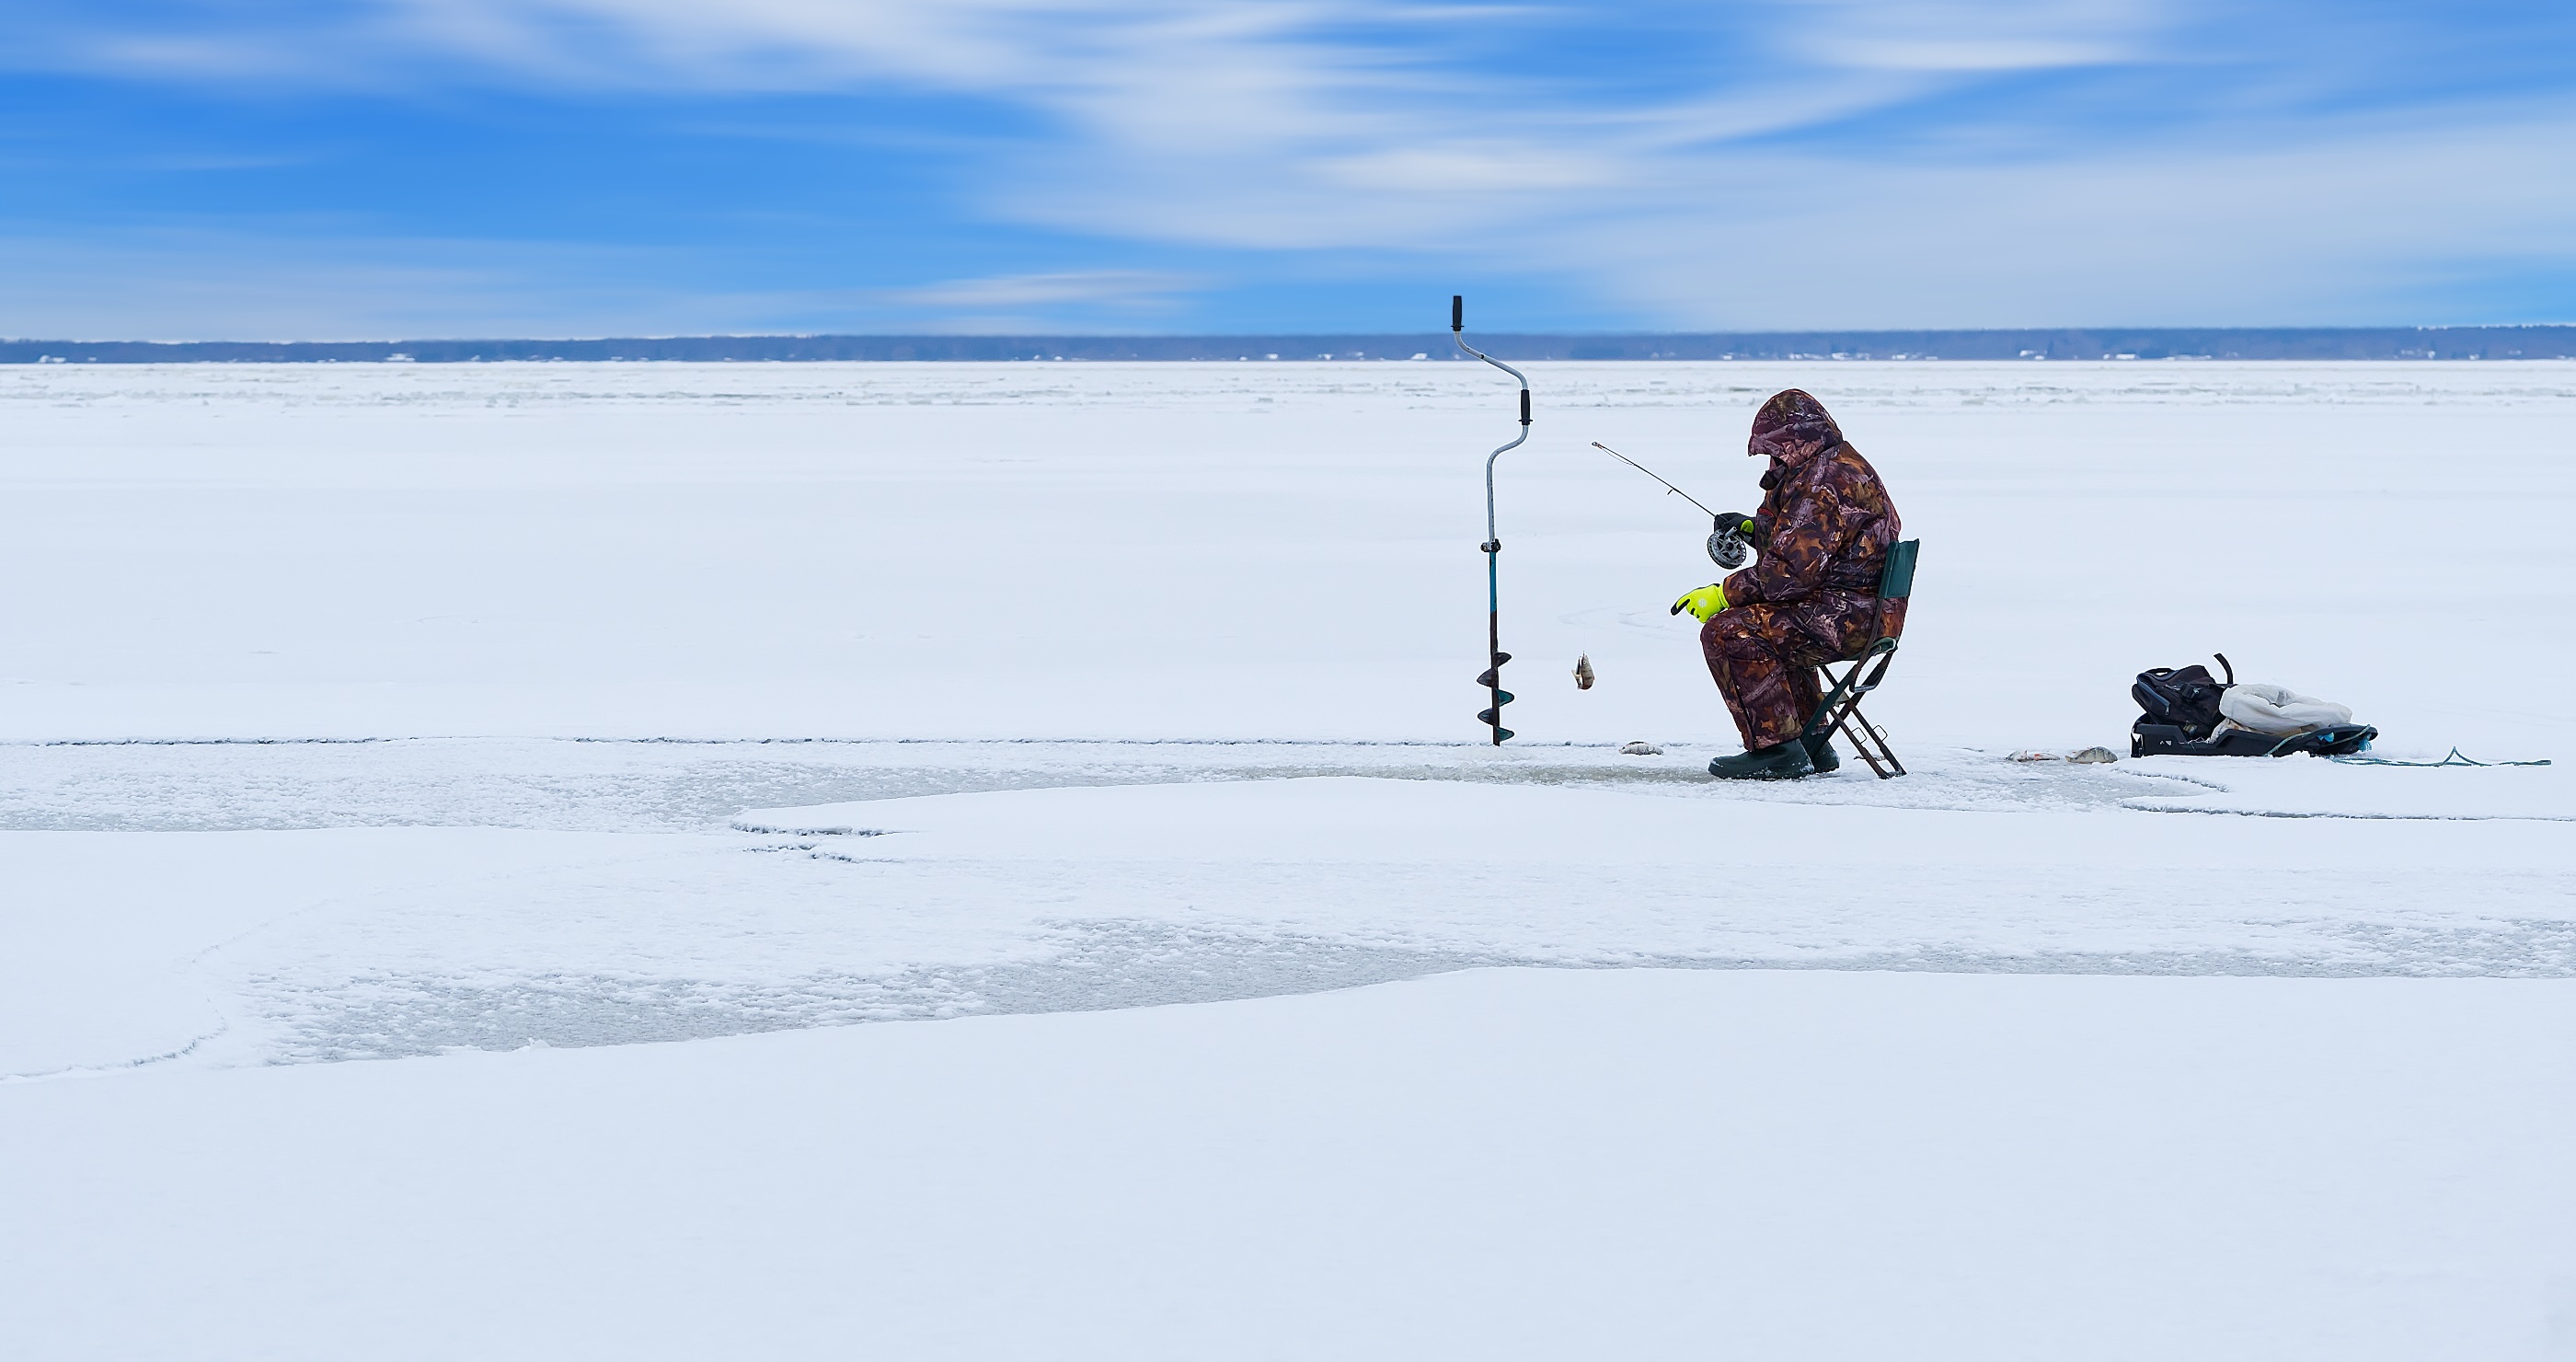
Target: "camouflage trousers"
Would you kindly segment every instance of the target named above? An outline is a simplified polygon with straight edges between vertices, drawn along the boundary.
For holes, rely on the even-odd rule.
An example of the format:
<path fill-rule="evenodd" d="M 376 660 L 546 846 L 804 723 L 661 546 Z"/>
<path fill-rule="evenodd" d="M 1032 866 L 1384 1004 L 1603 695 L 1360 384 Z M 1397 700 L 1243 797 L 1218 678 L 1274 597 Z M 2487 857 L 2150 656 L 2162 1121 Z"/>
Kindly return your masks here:
<path fill-rule="evenodd" d="M 1797 736 L 1813 716 L 1822 695 L 1816 668 L 1862 654 L 1873 639 L 1878 613 L 1875 597 L 1848 592 L 1828 591 L 1787 606 L 1757 603 L 1722 610 L 1704 624 L 1701 637 L 1705 659 L 1748 750 L 1771 746 Z"/>

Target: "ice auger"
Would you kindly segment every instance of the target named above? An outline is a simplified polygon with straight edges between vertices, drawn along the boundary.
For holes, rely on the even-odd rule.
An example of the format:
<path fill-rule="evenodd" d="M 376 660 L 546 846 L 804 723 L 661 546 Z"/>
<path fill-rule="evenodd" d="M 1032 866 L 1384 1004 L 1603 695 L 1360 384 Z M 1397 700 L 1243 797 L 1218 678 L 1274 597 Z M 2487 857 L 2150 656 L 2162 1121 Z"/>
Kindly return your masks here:
<path fill-rule="evenodd" d="M 1494 470 L 1499 455 L 1521 445 L 1528 437 L 1531 420 L 1531 399 L 1526 377 L 1517 370 L 1469 346 L 1463 339 L 1463 295 L 1452 295 L 1452 332 L 1460 350 L 1509 374 L 1520 383 L 1519 404 L 1520 435 L 1492 451 L 1487 460 L 1485 477 L 1488 517 L 1488 538 L 1480 547 L 1488 560 L 1490 666 L 1476 678 L 1476 684 L 1488 688 L 1493 704 L 1476 716 L 1491 729 L 1492 743 L 1498 746 L 1515 735 L 1502 725 L 1502 707 L 1515 697 L 1500 687 L 1500 668 L 1511 659 L 1499 646 L 1498 558 L 1501 545 L 1496 528 Z"/>

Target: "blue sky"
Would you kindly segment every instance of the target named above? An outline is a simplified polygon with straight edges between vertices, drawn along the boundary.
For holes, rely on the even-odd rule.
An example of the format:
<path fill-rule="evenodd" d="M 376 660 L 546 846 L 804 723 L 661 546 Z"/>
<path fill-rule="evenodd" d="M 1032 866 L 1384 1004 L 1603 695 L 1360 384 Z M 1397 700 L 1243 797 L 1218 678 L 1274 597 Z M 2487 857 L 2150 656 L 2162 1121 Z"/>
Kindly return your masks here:
<path fill-rule="evenodd" d="M 2479 323 L 2576 320 L 2576 5 L 2190 4 L 2084 0 L 1563 5 L 1136 0 L 8 0 L 0 6 L 0 335 L 329 338 L 805 331 L 1314 331 L 1436 329 L 1455 290 L 1489 329 L 1581 330 L 2050 325 Z"/>

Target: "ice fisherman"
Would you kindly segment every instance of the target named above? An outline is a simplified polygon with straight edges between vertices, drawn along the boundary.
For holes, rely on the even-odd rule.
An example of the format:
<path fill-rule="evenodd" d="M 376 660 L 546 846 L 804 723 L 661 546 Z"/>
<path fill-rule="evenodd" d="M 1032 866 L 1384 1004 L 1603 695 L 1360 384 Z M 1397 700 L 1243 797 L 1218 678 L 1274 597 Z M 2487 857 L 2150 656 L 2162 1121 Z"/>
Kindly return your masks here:
<path fill-rule="evenodd" d="M 1800 737 L 1822 700 L 1816 667 L 1860 656 L 1877 637 L 1901 631 L 1905 601 L 1880 602 L 1877 593 L 1885 557 L 1901 535 L 1901 520 L 1876 470 L 1847 442 L 1825 406 L 1804 390 L 1790 389 L 1766 399 L 1753 421 L 1747 455 L 1770 459 L 1760 484 L 1766 493 L 1757 514 L 1721 516 L 1721 525 L 1740 525 L 1760 555 L 1755 563 L 1681 597 L 1671 608 L 1702 620 L 1701 642 L 1709 669 L 1734 718 L 1747 751 L 1711 761 L 1711 775 L 1731 779 L 1793 779 L 1839 767 L 1828 736 Z"/>

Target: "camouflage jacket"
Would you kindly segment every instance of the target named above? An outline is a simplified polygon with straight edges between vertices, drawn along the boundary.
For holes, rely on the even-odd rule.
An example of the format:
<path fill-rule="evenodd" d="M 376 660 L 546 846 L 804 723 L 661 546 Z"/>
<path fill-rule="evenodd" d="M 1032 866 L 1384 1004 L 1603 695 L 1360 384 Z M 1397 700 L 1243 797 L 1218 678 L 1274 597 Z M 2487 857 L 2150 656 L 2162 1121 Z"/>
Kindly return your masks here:
<path fill-rule="evenodd" d="M 1789 606 L 1831 590 L 1875 597 L 1888 549 L 1901 538 L 1901 520 L 1874 468 L 1841 435 L 1829 414 L 1807 394 L 1792 389 L 1767 402 L 1750 444 L 1751 452 L 1771 456 L 1765 499 L 1755 517 L 1754 541 L 1761 551 L 1758 562 L 1727 577 L 1723 585 L 1728 606 L 1761 603 Z"/>

